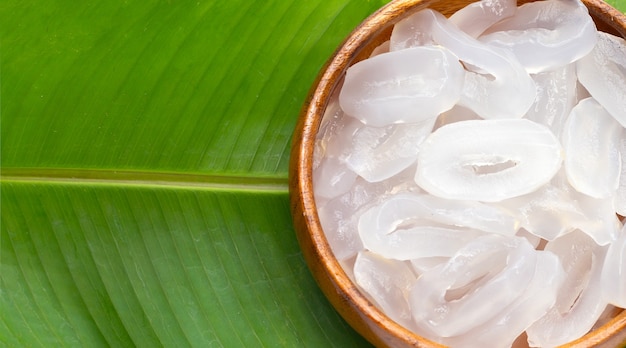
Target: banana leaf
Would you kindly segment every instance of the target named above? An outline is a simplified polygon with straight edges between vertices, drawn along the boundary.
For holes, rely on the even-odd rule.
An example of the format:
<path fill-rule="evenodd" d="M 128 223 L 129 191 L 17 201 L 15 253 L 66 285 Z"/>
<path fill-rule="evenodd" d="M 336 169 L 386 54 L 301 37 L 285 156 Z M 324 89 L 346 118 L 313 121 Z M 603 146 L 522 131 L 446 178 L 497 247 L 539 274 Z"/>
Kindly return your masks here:
<path fill-rule="evenodd" d="M 182 347 L 186 346 L 219 347 L 362 347 L 368 344 L 339 317 L 317 287 L 302 258 L 290 221 L 287 183 L 290 140 L 298 113 L 317 72 L 346 35 L 363 19 L 384 4 L 387 0 L 344 0 L 182 1 L 164 0 L 132 1 L 6 0 L 0 3 L 0 211 L 0 345 L 10 347 Z M 625 0 L 612 0 L 612 5 L 626 11 Z"/>

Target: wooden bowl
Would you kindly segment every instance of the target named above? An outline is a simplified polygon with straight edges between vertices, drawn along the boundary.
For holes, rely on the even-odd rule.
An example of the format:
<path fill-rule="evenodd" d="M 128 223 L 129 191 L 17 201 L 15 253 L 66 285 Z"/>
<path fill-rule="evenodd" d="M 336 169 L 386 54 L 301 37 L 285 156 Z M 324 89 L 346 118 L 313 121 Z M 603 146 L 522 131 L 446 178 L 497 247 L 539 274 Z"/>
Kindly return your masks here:
<path fill-rule="evenodd" d="M 390 319 L 363 295 L 348 277 L 334 256 L 322 230 L 317 211 L 312 188 L 312 166 L 315 138 L 330 97 L 340 84 L 348 67 L 357 62 L 368 57 L 374 48 L 389 38 L 393 24 L 419 10 L 429 7 L 448 16 L 473 1 L 419 0 L 397 0 L 388 4 L 363 21 L 347 38 L 322 69 L 316 80 L 304 105 L 294 133 L 290 163 L 290 188 L 291 210 L 298 239 L 305 259 L 316 281 L 333 306 L 352 327 L 373 344 L 380 347 L 443 347 L 438 344 L 411 332 Z M 588 347 L 597 346 L 616 347 L 626 343 L 626 310 L 619 310 L 611 321 L 573 342 L 565 347 Z M 626 38 L 626 16 L 601 0 L 583 0 L 599 30 Z"/>

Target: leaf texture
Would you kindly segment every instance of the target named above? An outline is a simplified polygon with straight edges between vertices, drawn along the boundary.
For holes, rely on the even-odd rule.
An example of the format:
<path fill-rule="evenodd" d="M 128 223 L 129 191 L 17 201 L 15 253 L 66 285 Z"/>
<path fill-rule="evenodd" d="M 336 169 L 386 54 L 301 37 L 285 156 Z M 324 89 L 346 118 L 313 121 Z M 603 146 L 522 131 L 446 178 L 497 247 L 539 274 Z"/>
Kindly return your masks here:
<path fill-rule="evenodd" d="M 284 192 L 238 192 L 129 185 L 4 181 L 2 189 L 2 323 L 0 336 L 8 346 L 90 346 L 97 344 L 104 346 L 298 346 L 302 345 L 343 347 L 357 344 L 359 340 L 337 316 L 317 289 L 299 253 L 290 222 L 288 203 Z"/>
<path fill-rule="evenodd" d="M 381 5 L 382 1 L 157 1 L 8 1 L 0 4 L 1 144 L 0 346 L 113 346 L 118 347 L 199 346 L 231 347 L 248 346 L 362 346 L 365 342 L 342 321 L 317 288 L 302 258 L 291 226 L 286 182 L 290 139 L 299 110 L 318 70 L 351 29 Z"/>
<path fill-rule="evenodd" d="M 380 6 L 381 2 L 333 1 L 197 1 L 193 2 L 151 1 L 74 2 L 60 0 L 47 2 L 11 2 L 3 4 L 2 103 L 2 166 L 10 167 L 95 168 L 224 173 L 286 177 L 290 139 L 296 117 L 315 75 L 334 49 L 357 23 Z"/>

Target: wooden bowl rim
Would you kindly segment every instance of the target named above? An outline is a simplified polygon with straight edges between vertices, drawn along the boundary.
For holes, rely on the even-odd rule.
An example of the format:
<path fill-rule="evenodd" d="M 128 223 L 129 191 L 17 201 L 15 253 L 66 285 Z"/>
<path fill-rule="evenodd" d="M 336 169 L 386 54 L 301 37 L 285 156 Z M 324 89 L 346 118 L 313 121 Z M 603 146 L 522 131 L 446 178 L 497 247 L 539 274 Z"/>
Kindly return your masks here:
<path fill-rule="evenodd" d="M 291 208 L 298 239 L 307 263 L 316 280 L 328 299 L 349 324 L 373 344 L 377 345 L 395 341 L 404 343 L 408 346 L 431 347 L 445 347 L 412 332 L 389 318 L 367 299 L 350 279 L 334 256 L 322 229 L 313 195 L 312 172 L 314 142 L 323 115 L 331 95 L 340 82 L 348 67 L 358 61 L 363 49 L 388 28 L 412 13 L 444 0 L 393 0 L 365 19 L 342 43 L 320 71 L 304 104 L 294 133 L 290 163 L 289 180 Z M 626 309 L 609 322 L 577 340 L 561 347 L 589 347 L 604 343 L 619 335 L 626 339 Z M 601 0 L 582 0 L 596 21 L 603 21 L 616 33 L 626 38 L 626 16 Z M 362 327 L 362 323 L 358 323 L 350 311 L 358 311 L 366 318 L 359 318 L 381 328 L 382 332 L 393 339 L 377 337 L 381 332 Z M 350 306 L 349 309 L 339 308 L 341 305 Z M 462 3 L 467 4 L 475 1 L 469 0 Z M 518 1 L 519 4 L 530 1 Z M 308 253 L 305 248 L 311 249 Z"/>

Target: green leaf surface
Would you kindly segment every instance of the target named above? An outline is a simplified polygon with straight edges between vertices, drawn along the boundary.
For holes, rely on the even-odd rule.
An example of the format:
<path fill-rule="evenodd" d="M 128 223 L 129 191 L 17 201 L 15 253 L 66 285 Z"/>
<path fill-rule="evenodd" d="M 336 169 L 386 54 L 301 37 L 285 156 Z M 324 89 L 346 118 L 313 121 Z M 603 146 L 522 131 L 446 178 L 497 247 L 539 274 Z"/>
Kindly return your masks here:
<path fill-rule="evenodd" d="M 85 346 L 145 347 L 220 346 L 229 347 L 360 346 L 365 343 L 333 310 L 314 283 L 299 250 L 289 216 L 287 173 L 290 138 L 301 106 L 318 70 L 351 29 L 381 5 L 383 1 L 81 1 L 11 1 L 0 3 L 1 140 L 0 346 Z"/>
<path fill-rule="evenodd" d="M 381 1 L 181 1 L 53 1 L 4 2 L 2 29 L 2 92 L 3 98 L 2 129 L 2 166 L 8 167 L 95 168 L 188 172 L 231 173 L 285 177 L 287 170 L 289 143 L 296 115 L 316 73 L 344 36 L 361 20 L 381 5 Z"/>
<path fill-rule="evenodd" d="M 0 197 L 0 346 L 15 347 L 182 347 L 186 346 L 217 347 L 363 347 L 367 343 L 340 318 L 319 291 L 302 258 L 290 220 L 287 181 L 290 140 L 297 115 L 317 72 L 345 36 L 363 19 L 387 0 L 156 1 L 130 1 L 8 0 L 0 3 Z M 626 11 L 625 0 L 611 0 L 612 5 Z"/>
<path fill-rule="evenodd" d="M 302 260 L 291 228 L 288 205 L 283 192 L 253 190 L 233 192 L 206 187 L 186 188 L 115 183 L 59 183 L 12 181 L 8 180 L 3 183 L 2 202 L 2 293 L 3 323 L 0 336 L 8 346 L 56 346 L 60 344 L 71 346 L 207 346 L 349 346 L 359 341 L 328 307 Z"/>

